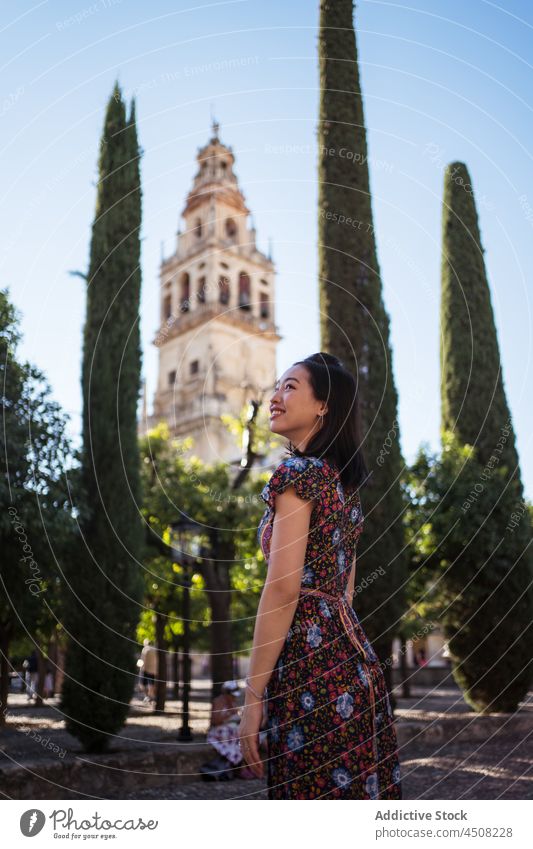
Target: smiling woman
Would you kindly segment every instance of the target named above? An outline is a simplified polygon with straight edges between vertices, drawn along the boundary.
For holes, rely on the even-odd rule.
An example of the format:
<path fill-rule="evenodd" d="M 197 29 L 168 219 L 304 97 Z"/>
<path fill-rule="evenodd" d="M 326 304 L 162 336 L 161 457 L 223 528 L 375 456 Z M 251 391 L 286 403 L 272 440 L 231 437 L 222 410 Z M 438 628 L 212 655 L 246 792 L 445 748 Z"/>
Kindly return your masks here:
<path fill-rule="evenodd" d="M 401 799 L 401 787 L 397 743 L 391 707 L 380 663 L 351 605 L 354 588 L 357 544 L 364 522 L 358 489 L 368 474 L 360 448 L 355 379 L 336 358 L 322 352 L 293 365 L 277 382 L 271 401 L 271 429 L 289 438 L 289 457 L 278 465 L 261 494 L 267 506 L 258 528 L 258 539 L 269 567 L 257 614 L 244 710 L 238 734 L 244 758 L 258 777 L 265 773 L 258 751 L 258 735 L 265 706 L 267 719 L 267 782 L 269 799 Z"/>

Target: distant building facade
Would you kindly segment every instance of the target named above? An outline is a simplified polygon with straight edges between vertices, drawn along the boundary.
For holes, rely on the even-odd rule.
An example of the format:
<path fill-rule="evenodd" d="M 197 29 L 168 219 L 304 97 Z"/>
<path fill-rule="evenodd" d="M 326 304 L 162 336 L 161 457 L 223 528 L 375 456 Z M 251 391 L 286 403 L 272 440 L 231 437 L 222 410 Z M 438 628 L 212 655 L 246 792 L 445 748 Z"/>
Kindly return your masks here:
<path fill-rule="evenodd" d="M 233 168 L 235 160 L 232 149 L 219 140 L 219 124 L 213 122 L 211 139 L 197 153 L 198 168 L 181 214 L 184 221 L 183 231 L 178 230 L 175 253 L 162 259 L 160 271 L 160 325 L 154 341 L 159 353 L 158 378 L 151 415 L 147 417 L 145 400 L 140 430 L 144 432 L 161 420 L 166 421 L 173 436 L 194 438 L 193 452 L 207 462 L 219 460 L 238 463 L 242 452 L 219 418 L 224 413 L 239 416 L 245 404 L 252 400 L 267 401 L 276 379 L 276 347 L 280 339 L 275 322 L 275 268 L 271 258 L 257 249 L 255 228 L 248 221 L 250 214 Z"/>

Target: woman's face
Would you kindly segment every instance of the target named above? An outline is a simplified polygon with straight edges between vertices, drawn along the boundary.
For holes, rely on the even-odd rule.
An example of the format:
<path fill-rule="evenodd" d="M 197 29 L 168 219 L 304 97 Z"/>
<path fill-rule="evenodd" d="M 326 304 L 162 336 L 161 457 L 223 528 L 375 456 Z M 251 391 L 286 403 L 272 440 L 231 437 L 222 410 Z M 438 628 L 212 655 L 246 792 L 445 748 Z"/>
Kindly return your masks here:
<path fill-rule="evenodd" d="M 269 403 L 270 421 L 270 430 L 288 439 L 300 450 L 304 450 L 306 445 L 311 438 L 321 427 L 321 420 L 318 415 L 327 412 L 327 403 L 318 400 L 314 397 L 307 370 L 303 365 L 295 365 L 285 371 L 277 382 Z"/>

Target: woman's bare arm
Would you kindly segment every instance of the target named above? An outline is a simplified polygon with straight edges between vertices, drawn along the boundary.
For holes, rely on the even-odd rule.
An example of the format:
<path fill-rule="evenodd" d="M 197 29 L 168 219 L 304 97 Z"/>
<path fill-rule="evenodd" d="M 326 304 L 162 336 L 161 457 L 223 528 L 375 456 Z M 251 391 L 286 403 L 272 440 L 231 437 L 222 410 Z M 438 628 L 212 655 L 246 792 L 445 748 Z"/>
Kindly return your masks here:
<path fill-rule="evenodd" d="M 289 486 L 284 492 L 276 496 L 276 509 L 272 533 L 268 571 L 257 612 L 252 651 L 248 675 L 251 684 L 258 693 L 262 693 L 267 685 L 282 649 L 297 606 L 306 551 L 313 501 L 300 499 L 296 494 L 293 486 Z M 250 692 L 248 687 L 246 691 L 247 699 Z"/>

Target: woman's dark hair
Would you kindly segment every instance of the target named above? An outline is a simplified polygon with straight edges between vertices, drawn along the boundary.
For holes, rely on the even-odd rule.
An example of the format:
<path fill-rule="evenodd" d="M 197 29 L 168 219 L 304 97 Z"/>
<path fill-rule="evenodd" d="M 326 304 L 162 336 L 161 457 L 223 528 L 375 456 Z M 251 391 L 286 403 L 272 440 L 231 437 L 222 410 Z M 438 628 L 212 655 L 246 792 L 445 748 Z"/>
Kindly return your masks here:
<path fill-rule="evenodd" d="M 369 474 L 361 447 L 362 440 L 356 379 L 337 357 L 321 351 L 293 364 L 304 366 L 308 372 L 312 389 L 316 399 L 328 403 L 328 410 L 324 417 L 324 423 L 320 430 L 311 438 L 304 451 L 300 451 L 289 442 L 289 453 L 293 456 L 315 456 L 333 462 L 338 466 L 341 482 L 344 487 L 359 488 L 366 480 Z"/>

